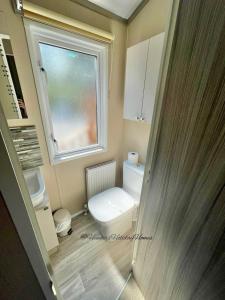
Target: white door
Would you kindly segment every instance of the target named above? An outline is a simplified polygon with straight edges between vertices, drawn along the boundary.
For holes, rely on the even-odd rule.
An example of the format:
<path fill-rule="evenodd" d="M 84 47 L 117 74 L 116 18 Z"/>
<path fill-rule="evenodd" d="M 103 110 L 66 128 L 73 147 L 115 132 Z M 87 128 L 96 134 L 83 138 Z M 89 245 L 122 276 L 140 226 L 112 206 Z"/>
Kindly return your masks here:
<path fill-rule="evenodd" d="M 0 102 L 0 159 L 1 163 L 0 172 L 0 190 L 17 231 L 19 237 L 22 243 L 41 288 L 46 299 L 51 300 L 56 300 L 55 293 L 55 288 L 56 290 L 58 300 L 62 299 L 59 293 L 58 288 L 55 282 L 54 274 L 50 263 L 50 259 L 44 245 L 43 239 L 40 232 L 35 215 L 35 214 L 22 172 L 21 166 L 20 166 L 16 151 L 12 142 L 12 138 L 10 134 L 5 116 L 3 112 L 2 106 Z M 34 299 L 33 295 L 31 295 L 30 299 Z M 0 91 L 0 96 L 2 96 L 1 89 Z"/>
<path fill-rule="evenodd" d="M 142 105 L 144 93 L 144 86 L 146 70 L 147 58 L 148 52 L 149 40 L 147 40 L 129 48 L 128 47 L 127 54 L 126 66 L 125 83 L 124 110 L 124 118 L 131 120 L 136 120 L 140 117 L 142 109 Z"/>
<path fill-rule="evenodd" d="M 155 98 L 157 86 L 159 75 L 160 66 L 162 54 L 164 38 L 164 32 L 150 38 L 149 47 L 146 75 L 145 81 L 144 96 L 143 103 L 142 116 L 147 123 L 151 123 L 152 119 L 153 111 L 155 102 Z"/>

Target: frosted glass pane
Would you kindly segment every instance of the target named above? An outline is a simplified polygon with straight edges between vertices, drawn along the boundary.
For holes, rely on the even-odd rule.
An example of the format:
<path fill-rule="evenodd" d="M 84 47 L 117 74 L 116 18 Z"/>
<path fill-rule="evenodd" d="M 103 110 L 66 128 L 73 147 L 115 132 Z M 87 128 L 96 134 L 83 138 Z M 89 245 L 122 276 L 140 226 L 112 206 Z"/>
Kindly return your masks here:
<path fill-rule="evenodd" d="M 40 51 L 42 60 L 42 64 L 46 73 L 48 93 L 52 122 L 54 136 L 57 142 L 58 152 L 65 152 L 73 150 L 78 150 L 91 145 L 98 143 L 97 136 L 97 111 L 96 80 L 97 76 L 96 71 L 96 66 L 97 60 L 96 56 L 54 46 L 42 43 L 39 43 Z"/>

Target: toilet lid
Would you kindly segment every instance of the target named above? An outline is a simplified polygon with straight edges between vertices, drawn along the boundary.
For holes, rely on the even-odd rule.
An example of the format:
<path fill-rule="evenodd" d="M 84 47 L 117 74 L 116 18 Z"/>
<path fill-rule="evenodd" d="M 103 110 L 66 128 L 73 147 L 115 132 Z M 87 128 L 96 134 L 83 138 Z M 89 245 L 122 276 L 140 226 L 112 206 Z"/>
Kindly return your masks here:
<path fill-rule="evenodd" d="M 88 207 L 91 213 L 95 219 L 101 222 L 108 222 L 118 217 L 122 214 L 126 212 L 134 206 L 134 201 L 132 197 L 126 192 L 122 189 L 120 188 L 114 187 L 98 194 L 92 197 L 88 202 Z"/>

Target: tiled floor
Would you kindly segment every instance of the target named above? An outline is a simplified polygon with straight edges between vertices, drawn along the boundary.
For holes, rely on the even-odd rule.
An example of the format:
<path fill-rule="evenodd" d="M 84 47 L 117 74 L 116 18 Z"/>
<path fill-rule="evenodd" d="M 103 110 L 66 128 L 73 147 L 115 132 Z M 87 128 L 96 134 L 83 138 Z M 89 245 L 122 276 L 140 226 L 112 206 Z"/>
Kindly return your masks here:
<path fill-rule="evenodd" d="M 94 240 L 80 237 L 86 235 L 95 234 L 95 236 L 101 236 L 98 230 L 95 222 L 90 215 L 84 216 L 82 215 L 74 220 L 72 224 L 73 231 L 72 235 L 62 238 L 60 241 L 59 251 L 51 256 L 52 266 L 62 295 L 65 300 L 113 300 L 117 299 L 120 292 L 124 285 L 129 273 L 131 267 L 132 247 L 132 242 L 128 240 L 116 241 Z M 124 296 L 129 295 L 128 291 Z"/>

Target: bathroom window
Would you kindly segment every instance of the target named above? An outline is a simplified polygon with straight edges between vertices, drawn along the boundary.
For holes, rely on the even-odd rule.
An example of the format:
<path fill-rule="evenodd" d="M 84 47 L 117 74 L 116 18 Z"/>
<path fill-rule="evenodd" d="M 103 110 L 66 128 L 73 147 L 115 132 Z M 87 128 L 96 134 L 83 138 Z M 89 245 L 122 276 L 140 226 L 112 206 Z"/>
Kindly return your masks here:
<path fill-rule="evenodd" d="M 34 22 L 27 21 L 25 23 L 28 41 L 35 78 L 42 116 L 51 162 L 55 163 L 66 160 L 76 158 L 101 152 L 106 150 L 107 138 L 107 121 L 106 117 L 107 105 L 107 45 L 65 32 Z"/>

